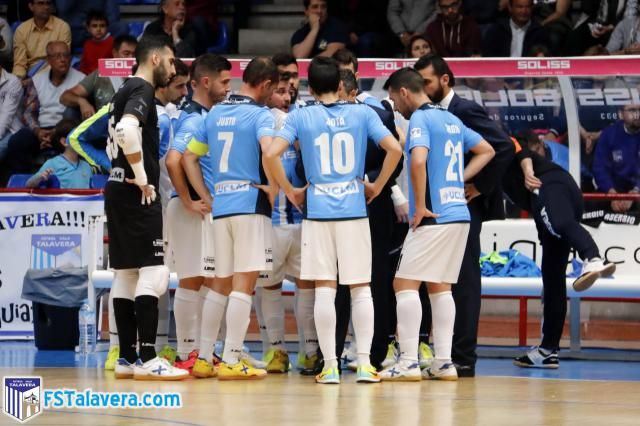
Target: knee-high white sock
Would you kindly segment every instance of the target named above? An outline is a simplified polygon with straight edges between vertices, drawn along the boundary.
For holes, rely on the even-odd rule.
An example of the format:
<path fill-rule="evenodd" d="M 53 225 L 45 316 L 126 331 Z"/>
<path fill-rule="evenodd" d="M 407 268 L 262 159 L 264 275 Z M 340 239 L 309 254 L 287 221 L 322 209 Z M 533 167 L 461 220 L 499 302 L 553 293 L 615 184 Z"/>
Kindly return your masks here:
<path fill-rule="evenodd" d="M 201 300 L 199 291 L 179 287 L 175 292 L 174 305 L 174 311 L 176 327 L 177 347 L 178 356 L 182 359 L 186 359 L 189 353 L 197 348 L 198 338 L 198 334 L 200 327 L 198 320 L 198 307 L 201 303 Z"/>
<path fill-rule="evenodd" d="M 337 368 L 336 345 L 336 341 L 335 337 L 336 329 L 336 322 L 335 299 L 337 290 L 329 287 L 317 287 L 315 291 L 314 316 L 319 343 L 324 359 L 325 368 Z"/>
<path fill-rule="evenodd" d="M 406 290 L 396 293 L 397 309 L 397 320 L 398 340 L 400 348 L 400 356 L 401 360 L 410 364 L 418 363 L 419 332 L 422 315 L 422 307 L 418 290 Z"/>
<path fill-rule="evenodd" d="M 357 287 L 351 289 L 351 311 L 354 333 L 357 343 L 356 347 L 358 360 L 358 365 L 370 365 L 370 352 L 372 340 L 374 332 L 374 310 L 372 296 L 370 286 L 365 287 Z"/>
<path fill-rule="evenodd" d="M 117 327 L 113 305 L 113 291 L 111 291 L 109 295 L 108 304 L 108 313 L 109 335 L 109 346 L 111 347 L 115 346 L 119 346 L 118 330 Z"/>
<path fill-rule="evenodd" d="M 163 347 L 169 343 L 170 312 L 170 295 L 168 290 L 158 298 L 158 318 L 157 333 L 155 347 L 157 351 L 160 351 Z"/>
<path fill-rule="evenodd" d="M 270 347 L 281 350 L 285 349 L 284 343 L 285 337 L 284 305 L 282 295 L 282 290 L 280 288 L 273 290 L 263 289 L 262 294 L 262 308 L 264 321 L 269 339 Z"/>
<path fill-rule="evenodd" d="M 429 293 L 429 298 L 431 303 L 433 327 L 433 338 L 435 355 L 435 359 L 443 363 L 450 362 L 451 358 L 452 343 L 454 326 L 456 310 L 451 291 L 446 291 L 437 293 Z"/>
<path fill-rule="evenodd" d="M 296 319 L 296 325 L 298 337 L 298 355 L 305 353 L 305 340 L 304 333 L 301 322 L 298 315 L 299 297 L 299 288 L 294 293 L 294 301 L 293 306 L 294 316 Z"/>
<path fill-rule="evenodd" d="M 269 339 L 269 334 L 268 336 L 266 321 L 264 317 L 264 306 L 262 301 L 264 289 L 261 287 L 256 287 L 255 292 L 253 299 L 253 306 L 255 310 L 257 323 L 259 328 L 261 343 L 262 341 L 262 352 L 264 356 L 268 352 L 270 348 Z"/>
<path fill-rule="evenodd" d="M 315 289 L 297 289 L 297 303 L 296 316 L 297 322 L 302 331 L 301 339 L 304 339 L 303 345 L 303 349 L 306 355 L 310 357 L 316 354 L 318 347 L 318 338 L 315 324 L 314 315 Z"/>
<path fill-rule="evenodd" d="M 228 297 L 221 294 L 215 291 L 211 290 L 206 295 L 202 309 L 202 317 L 200 327 L 200 355 L 209 360 L 214 351 L 214 348 L 227 302 Z"/>
<path fill-rule="evenodd" d="M 230 293 L 226 316 L 227 328 L 223 357 L 224 362 L 232 365 L 238 363 L 247 329 L 250 321 L 251 303 L 252 299 L 251 296 L 240 292 L 234 291 Z"/>

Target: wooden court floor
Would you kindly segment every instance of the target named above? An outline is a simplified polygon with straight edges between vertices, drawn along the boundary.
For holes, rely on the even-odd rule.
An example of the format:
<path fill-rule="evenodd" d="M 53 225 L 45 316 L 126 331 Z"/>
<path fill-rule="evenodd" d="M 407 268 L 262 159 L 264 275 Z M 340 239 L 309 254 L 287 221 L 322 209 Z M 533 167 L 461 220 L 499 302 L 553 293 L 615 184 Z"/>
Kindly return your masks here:
<path fill-rule="evenodd" d="M 288 376 L 272 375 L 261 381 L 239 382 L 220 382 L 215 379 L 191 380 L 180 382 L 142 382 L 117 380 L 100 370 L 89 368 L 1 368 L 0 375 L 41 375 L 46 388 L 91 388 L 95 391 L 181 392 L 183 407 L 178 409 L 130 410 L 115 409 L 107 410 L 46 410 L 27 424 L 37 425 L 280 425 L 396 425 L 400 426 L 499 425 L 574 425 L 587 426 L 640 425 L 640 382 L 563 380 L 505 377 L 479 377 L 451 382 L 391 383 L 363 385 L 355 383 L 353 374 L 345 373 L 342 385 L 315 385 L 312 380 L 291 372 Z M 14 425 L 18 423 L 3 415 L 0 419 L 0 424 Z"/>

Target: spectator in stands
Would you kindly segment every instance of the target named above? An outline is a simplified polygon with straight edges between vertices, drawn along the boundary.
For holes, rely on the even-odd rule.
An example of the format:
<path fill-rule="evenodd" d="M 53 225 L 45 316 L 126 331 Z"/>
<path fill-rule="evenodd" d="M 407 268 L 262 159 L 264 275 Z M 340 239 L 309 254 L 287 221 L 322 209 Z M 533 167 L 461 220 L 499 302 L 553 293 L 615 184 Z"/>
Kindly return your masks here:
<path fill-rule="evenodd" d="M 593 171 L 598 191 L 608 193 L 640 193 L 640 104 L 631 104 L 623 107 L 620 112 L 622 119 L 604 129 L 596 146 L 593 164 Z M 625 213 L 634 207 L 634 202 L 630 200 L 611 201 L 611 209 L 615 212 Z"/>
<path fill-rule="evenodd" d="M 187 20 L 185 0 L 160 0 L 160 18 L 150 23 L 145 29 L 143 36 L 155 36 L 164 35 L 170 37 L 175 47 L 176 52 L 175 55 L 180 58 L 191 58 L 195 57 L 197 51 L 203 51 L 197 45 L 197 36 L 195 31 L 191 25 Z"/>
<path fill-rule="evenodd" d="M 640 4 L 638 4 L 635 16 L 626 17 L 617 24 L 606 46 L 607 51 L 612 54 L 640 54 Z"/>
<path fill-rule="evenodd" d="M 114 38 L 129 33 L 128 23 L 120 20 L 120 1 L 116 0 L 55 0 L 57 15 L 70 25 L 72 36 L 72 49 L 81 48 L 83 44 L 91 35 L 86 28 L 87 18 L 92 11 L 100 11 L 104 13 L 109 23 L 108 30 Z"/>
<path fill-rule="evenodd" d="M 499 0 L 462 0 L 464 15 L 473 16 L 481 29 L 481 31 L 484 35 L 485 30 L 494 22 L 498 14 Z"/>
<path fill-rule="evenodd" d="M 410 58 L 419 58 L 430 53 L 436 53 L 430 42 L 425 36 L 421 34 L 413 35 L 407 47 L 407 56 Z"/>
<path fill-rule="evenodd" d="M 0 17 L 0 66 L 7 69 L 11 68 L 10 65 L 13 59 L 13 36 L 10 25 L 6 20 Z"/>
<path fill-rule="evenodd" d="M 387 19 L 392 30 L 397 36 L 404 47 L 408 45 L 410 40 L 413 35 L 420 34 L 425 32 L 429 23 L 435 19 L 436 15 L 436 0 L 390 0 L 387 10 Z"/>
<path fill-rule="evenodd" d="M 86 74 L 89 74 L 98 69 L 98 63 L 99 59 L 110 58 L 112 54 L 113 44 L 114 39 L 107 31 L 109 23 L 108 19 L 104 13 L 100 11 L 92 11 L 87 15 L 86 28 L 91 37 L 84 42 L 82 56 L 79 70 Z"/>
<path fill-rule="evenodd" d="M 438 0 L 438 5 L 439 13 L 434 21 L 429 24 L 426 31 L 426 35 L 432 44 L 435 51 L 440 55 L 446 57 L 465 57 L 467 52 L 473 49 L 480 49 L 482 40 L 480 30 L 474 18 L 470 16 L 464 16 L 461 12 L 461 0 Z"/>
<path fill-rule="evenodd" d="M 54 41 L 62 41 L 70 47 L 71 41 L 71 34 L 69 25 L 60 19 L 52 15 L 52 0 L 28 0 L 30 9 L 33 13 L 34 17 L 19 25 L 14 34 L 14 53 L 13 74 L 20 78 L 25 78 L 30 69 L 46 57 L 47 53 L 46 49 L 49 42 Z"/>
<path fill-rule="evenodd" d="M 295 57 L 288 53 L 281 53 L 273 56 L 272 60 L 276 66 L 279 74 L 280 81 L 287 81 L 289 86 L 289 92 L 291 97 L 290 106 L 290 111 L 307 104 L 303 100 L 298 98 L 299 92 L 299 74 L 298 65 Z"/>
<path fill-rule="evenodd" d="M 565 46 L 565 54 L 569 56 L 581 56 L 589 48 L 596 45 L 606 45 L 616 24 L 622 19 L 626 12 L 627 0 L 583 0 L 581 3 L 582 14 L 579 18 L 576 25 L 567 38 Z"/>
<path fill-rule="evenodd" d="M 76 85 L 83 78 L 84 74 L 70 67 L 71 54 L 67 43 L 62 41 L 52 41 L 47 44 L 46 48 L 47 60 L 51 71 L 39 73 L 28 82 L 25 92 L 25 109 L 22 118 L 26 126 L 11 137 L 6 162 L 13 173 L 30 173 L 33 160 L 41 154 L 45 157 L 49 157 L 53 154 L 51 138 L 54 126 L 63 118 L 64 107 L 59 101 L 60 95 L 66 90 Z"/>
<path fill-rule="evenodd" d="M 317 56 L 331 56 L 340 49 L 345 48 L 349 41 L 349 37 L 345 25 L 340 21 L 328 15 L 326 0 L 304 0 L 306 23 L 292 35 L 291 42 L 292 52 L 295 58 L 311 58 Z"/>
<path fill-rule="evenodd" d="M 23 96 L 23 89 L 19 79 L 1 67 L 0 68 L 0 162 L 2 162 L 7 153 L 9 138 L 23 127 L 17 112 Z"/>
<path fill-rule="evenodd" d="M 100 77 L 99 70 L 95 70 L 81 81 L 75 86 L 65 91 L 60 98 L 60 103 L 69 108 L 78 108 L 82 119 L 87 119 L 103 106 L 109 103 L 115 93 L 123 83 L 123 78 L 119 77 Z M 133 36 L 127 35 L 117 37 L 114 41 L 111 55 L 115 58 L 133 58 L 137 44 L 137 40 Z"/>
<path fill-rule="evenodd" d="M 352 52 L 345 48 L 343 48 L 334 53 L 332 57 L 337 61 L 341 70 L 346 69 L 350 70 L 359 82 L 358 69 L 358 59 Z M 380 100 L 367 92 L 359 91 L 356 97 L 357 101 L 382 109 L 385 109 Z"/>
<path fill-rule="evenodd" d="M 490 57 L 517 57 L 528 56 L 534 46 L 539 45 L 548 46 L 548 36 L 546 28 L 531 19 L 532 13 L 533 0 L 509 0 L 508 8 L 509 12 L 509 19 L 501 19 L 494 23 L 488 30 L 484 42 L 484 49 L 483 56 Z"/>
<path fill-rule="evenodd" d="M 39 186 L 41 182 L 48 180 L 52 175 L 56 176 L 60 183 L 60 188 L 69 189 L 89 189 L 92 172 L 91 166 L 76 153 L 67 142 L 67 135 L 79 124 L 76 120 L 64 119 L 56 124 L 51 139 L 52 148 L 60 154 L 46 161 L 41 167 L 26 183 L 27 188 L 35 188 Z"/>

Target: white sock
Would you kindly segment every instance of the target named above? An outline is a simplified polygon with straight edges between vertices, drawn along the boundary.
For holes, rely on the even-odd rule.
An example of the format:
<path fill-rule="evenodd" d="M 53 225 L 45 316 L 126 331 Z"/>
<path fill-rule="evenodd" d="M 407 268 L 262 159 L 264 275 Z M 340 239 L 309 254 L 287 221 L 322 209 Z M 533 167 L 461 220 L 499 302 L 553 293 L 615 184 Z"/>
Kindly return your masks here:
<path fill-rule="evenodd" d="M 374 332 L 374 310 L 372 296 L 370 286 L 364 287 L 351 288 L 351 315 L 354 331 L 357 343 L 356 347 L 357 353 L 358 366 L 370 365 L 370 352 L 372 340 Z"/>
<path fill-rule="evenodd" d="M 230 292 L 226 316 L 227 328 L 227 332 L 222 360 L 227 364 L 232 365 L 238 363 L 244 340 L 250 319 L 251 305 L 252 300 L 251 296 L 237 291 Z"/>
<path fill-rule="evenodd" d="M 301 322 L 298 315 L 299 295 L 299 289 L 296 288 L 296 290 L 294 293 L 294 299 L 293 308 L 294 316 L 296 319 L 296 323 L 298 338 L 298 355 L 305 353 L 305 339 L 303 330 Z"/>
<path fill-rule="evenodd" d="M 155 342 L 156 351 L 160 351 L 163 347 L 169 343 L 169 331 L 170 313 L 169 309 L 170 305 L 170 295 L 168 289 L 164 294 L 159 297 L 158 304 L 158 308 L 159 314 L 158 319 L 156 343 Z"/>
<path fill-rule="evenodd" d="M 429 298 L 431 303 L 433 327 L 433 338 L 435 357 L 436 360 L 442 363 L 446 363 L 451 361 L 452 342 L 456 310 L 455 304 L 452 295 L 451 291 L 447 291 L 436 293 L 429 293 Z"/>
<path fill-rule="evenodd" d="M 352 318 L 350 318 L 349 324 L 348 326 L 347 335 L 345 339 L 346 342 L 349 342 L 349 346 L 348 346 L 353 352 L 357 353 L 357 344 L 356 337 L 354 329 L 353 322 Z"/>
<path fill-rule="evenodd" d="M 268 332 L 263 310 L 264 307 L 262 302 L 264 289 L 261 287 L 256 287 L 253 299 L 253 306 L 255 310 L 256 315 L 256 319 L 259 327 L 260 337 L 262 344 L 262 351 L 263 355 L 267 353 L 270 349 L 269 338 Z"/>
<path fill-rule="evenodd" d="M 263 289 L 262 294 L 262 304 L 263 316 L 269 340 L 270 347 L 281 350 L 285 350 L 284 342 L 285 338 L 285 321 L 284 317 L 285 313 L 282 295 L 282 290 L 280 289 L 272 290 Z"/>
<path fill-rule="evenodd" d="M 315 291 L 314 316 L 319 343 L 324 359 L 324 364 L 325 368 L 337 368 L 336 345 L 336 321 L 335 300 L 337 289 L 326 287 L 317 287 Z"/>
<path fill-rule="evenodd" d="M 202 316 L 200 326 L 200 355 L 208 360 L 214 352 L 214 348 L 227 302 L 228 297 L 221 294 L 215 291 L 211 290 L 206 294 L 202 309 Z"/>
<path fill-rule="evenodd" d="M 174 301 L 174 311 L 176 327 L 177 347 L 178 356 L 185 361 L 191 351 L 197 349 L 198 334 L 200 326 L 198 319 L 198 310 L 201 300 L 199 291 L 179 287 L 176 289 Z"/>
<path fill-rule="evenodd" d="M 418 359 L 419 335 L 420 325 L 422 317 L 422 307 L 418 290 L 405 290 L 396 293 L 397 309 L 397 319 L 398 339 L 400 350 L 400 356 L 401 360 L 410 364 L 417 363 Z"/>
<path fill-rule="evenodd" d="M 114 310 L 113 305 L 113 292 L 110 292 L 108 303 L 108 312 L 109 334 L 109 344 L 110 348 L 115 346 L 119 346 L 118 330 L 116 323 Z"/>
<path fill-rule="evenodd" d="M 302 335 L 300 336 L 304 339 L 303 346 L 303 350 L 306 355 L 310 357 L 316 354 L 318 347 L 318 337 L 316 331 L 314 316 L 315 289 L 297 289 L 297 315 L 296 313 L 297 322 L 302 330 Z"/>

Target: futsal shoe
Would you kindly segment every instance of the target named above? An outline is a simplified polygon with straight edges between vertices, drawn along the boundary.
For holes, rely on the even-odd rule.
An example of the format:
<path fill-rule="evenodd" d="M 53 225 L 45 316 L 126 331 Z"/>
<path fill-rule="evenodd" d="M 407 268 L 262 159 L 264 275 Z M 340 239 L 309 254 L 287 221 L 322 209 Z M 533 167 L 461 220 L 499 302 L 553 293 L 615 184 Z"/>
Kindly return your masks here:
<path fill-rule="evenodd" d="M 299 364 L 299 368 L 304 369 L 313 369 L 316 364 L 318 360 L 318 355 L 316 354 L 309 356 L 307 354 L 303 354 L 302 364 Z"/>
<path fill-rule="evenodd" d="M 104 369 L 108 371 L 114 371 L 115 369 L 116 363 L 119 358 L 119 346 L 117 345 L 113 345 L 115 346 L 110 347 L 106 360 L 105 359 Z"/>
<path fill-rule="evenodd" d="M 422 377 L 419 363 L 411 362 L 399 361 L 379 373 L 380 378 L 384 381 L 421 381 Z"/>
<path fill-rule="evenodd" d="M 169 361 L 169 363 L 173 365 L 175 363 L 177 356 L 177 350 L 169 345 L 165 345 L 160 352 L 158 352 L 157 356 L 165 359 Z"/>
<path fill-rule="evenodd" d="M 212 363 L 202 358 L 197 358 L 191 370 L 191 375 L 198 378 L 212 378 L 217 376 L 217 370 L 216 366 Z"/>
<path fill-rule="evenodd" d="M 432 363 L 434 359 L 433 353 L 431 349 L 427 343 L 420 342 L 418 353 L 418 358 L 421 370 L 422 369 L 429 367 Z"/>
<path fill-rule="evenodd" d="M 286 351 L 277 349 L 273 351 L 271 359 L 267 365 L 266 369 L 268 373 L 288 373 L 290 364 L 289 361 L 289 357 Z"/>
<path fill-rule="evenodd" d="M 458 377 L 456 369 L 452 362 L 443 363 L 439 363 L 434 360 L 430 367 L 422 370 L 422 378 L 426 380 L 434 380 L 453 381 L 457 381 Z"/>
<path fill-rule="evenodd" d="M 140 365 L 134 365 L 134 380 L 161 381 L 172 381 L 183 380 L 189 376 L 189 371 L 175 367 L 168 362 L 165 358 L 156 357 Z"/>
<path fill-rule="evenodd" d="M 315 379 L 316 383 L 321 384 L 340 384 L 340 375 L 338 369 L 335 367 L 332 368 L 331 367 L 327 368 L 324 368 L 321 373 L 317 375 Z"/>
<path fill-rule="evenodd" d="M 175 361 L 173 365 L 177 368 L 185 370 L 191 372 L 199 356 L 199 352 L 193 349 L 188 355 L 187 360 L 181 360 L 179 356 L 177 356 Z"/>
<path fill-rule="evenodd" d="M 350 361 L 346 364 L 346 368 L 351 371 L 356 372 L 358 368 L 358 365 L 357 360 L 353 359 L 355 360 Z"/>
<path fill-rule="evenodd" d="M 616 265 L 612 263 L 605 264 L 601 258 L 593 258 L 583 264 L 582 274 L 573 283 L 574 290 L 579 292 L 587 290 L 595 283 L 597 279 L 604 277 L 609 277 L 616 271 Z"/>
<path fill-rule="evenodd" d="M 382 368 L 385 369 L 392 366 L 398 362 L 399 353 L 396 342 L 395 340 L 389 343 L 387 353 L 385 358 L 381 364 Z"/>
<path fill-rule="evenodd" d="M 134 376 L 134 370 L 135 366 L 141 366 L 142 364 L 139 359 L 134 363 L 130 363 L 124 358 L 118 358 L 115 364 L 114 369 L 114 375 L 116 379 L 132 379 Z"/>
<path fill-rule="evenodd" d="M 514 365 L 525 368 L 532 368 L 555 369 L 559 368 L 558 351 L 547 351 L 538 347 L 534 347 L 523 356 L 515 358 L 513 362 Z"/>
<path fill-rule="evenodd" d="M 358 366 L 356 374 L 357 374 L 356 383 L 380 383 L 381 379 L 378 374 L 376 369 L 371 365 L 366 365 Z"/>
<path fill-rule="evenodd" d="M 218 367 L 218 380 L 255 380 L 264 379 L 267 375 L 267 371 L 263 369 L 253 368 L 245 359 L 241 359 L 237 364 L 229 364 L 222 362 Z"/>
<path fill-rule="evenodd" d="M 260 369 L 264 370 L 267 366 L 267 363 L 257 359 L 251 356 L 249 352 L 243 350 L 240 355 L 240 360 L 244 360 L 250 366 L 256 369 Z"/>

